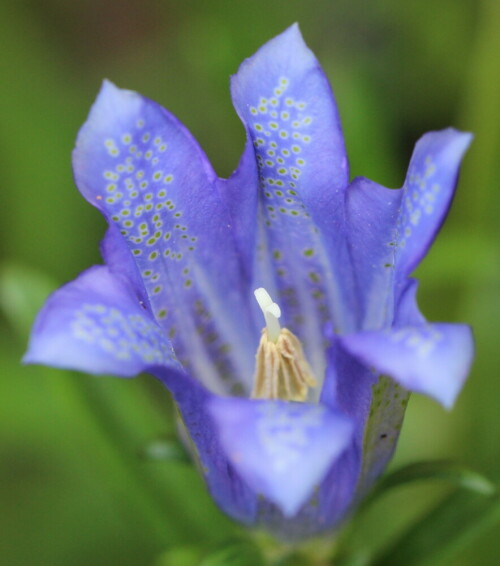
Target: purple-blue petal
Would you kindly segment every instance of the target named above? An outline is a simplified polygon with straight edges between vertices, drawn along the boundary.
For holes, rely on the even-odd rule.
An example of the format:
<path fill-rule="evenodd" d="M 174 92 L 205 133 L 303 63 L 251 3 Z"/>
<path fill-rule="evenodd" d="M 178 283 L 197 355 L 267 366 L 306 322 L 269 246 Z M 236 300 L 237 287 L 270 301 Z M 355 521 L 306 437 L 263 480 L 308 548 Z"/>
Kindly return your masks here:
<path fill-rule="evenodd" d="M 449 128 L 444 130 L 426 133 L 417 143 L 411 159 L 405 183 L 402 189 L 402 208 L 397 226 L 398 237 L 395 261 L 397 265 L 397 284 L 401 284 L 404 280 L 415 268 L 427 251 L 442 223 L 449 208 L 455 191 L 461 160 L 472 139 L 472 135 Z"/>
<path fill-rule="evenodd" d="M 404 186 L 397 190 L 388 189 L 364 178 L 354 179 L 347 192 L 347 212 L 349 248 L 355 275 L 358 302 L 361 308 L 360 329 L 372 330 L 393 324 L 396 306 L 407 284 L 407 278 L 429 248 L 449 208 L 456 184 L 461 159 L 473 136 L 450 129 L 427 133 L 417 142 L 410 164 Z"/>
<path fill-rule="evenodd" d="M 350 418 L 354 424 L 354 430 L 353 437 L 362 451 L 364 428 L 369 413 L 372 396 L 372 388 L 378 377 L 357 358 L 343 348 L 341 337 L 335 335 L 331 338 L 331 344 L 327 351 L 328 362 L 325 380 L 321 389 L 320 403 L 324 403 L 332 409 L 339 410 Z"/>
<path fill-rule="evenodd" d="M 401 190 L 391 190 L 365 178 L 359 177 L 352 182 L 347 191 L 347 210 L 349 247 L 355 274 L 358 302 L 360 310 L 360 329 L 374 329 L 392 323 L 394 310 L 393 286 L 395 263 L 395 252 L 398 240 L 397 225 L 402 194 Z"/>
<path fill-rule="evenodd" d="M 258 329 L 254 328 L 249 312 L 248 282 L 244 279 L 230 213 L 218 190 L 218 180 L 202 150 L 182 124 L 159 105 L 131 91 L 120 90 L 110 83 L 105 82 L 86 123 L 79 133 L 73 159 L 76 182 L 83 195 L 102 212 L 114 227 L 111 237 L 116 248 L 124 249 L 116 240 L 123 237 L 136 265 L 156 320 L 171 339 L 179 359 L 190 370 L 205 377 L 207 384 L 215 390 L 228 391 L 235 385 L 244 390 L 251 387 L 250 380 L 253 370 L 253 349 L 245 346 L 250 343 L 257 347 Z M 128 260 L 124 271 L 131 272 Z"/>
<path fill-rule="evenodd" d="M 110 224 L 101 243 L 101 254 L 111 273 L 113 273 L 116 277 L 124 279 L 128 284 L 132 286 L 138 297 L 150 308 L 149 298 L 146 292 L 142 278 L 128 246 L 126 241 L 120 233 L 119 228 L 114 224 Z"/>
<path fill-rule="evenodd" d="M 394 319 L 395 326 L 399 327 L 404 326 L 416 326 L 425 325 L 427 322 L 425 318 L 420 311 L 417 304 L 417 294 L 419 281 L 415 279 L 409 278 L 406 281 L 405 286 L 399 296 L 399 299 L 397 303 Z"/>
<path fill-rule="evenodd" d="M 107 266 L 93 267 L 53 294 L 37 317 L 25 362 L 129 377 L 146 370 L 159 378 L 172 393 L 182 418 L 181 426 L 215 501 L 230 516 L 247 524 L 265 527 L 284 538 L 299 539 L 337 525 L 385 467 L 396 445 L 409 391 L 423 392 L 450 408 L 462 387 L 473 357 L 473 338 L 467 325 L 427 324 L 416 303 L 417 282 L 408 277 L 429 248 L 450 206 L 462 157 L 472 136 L 450 129 L 426 134 L 417 142 L 403 188 L 392 191 L 361 177 L 348 185 L 348 165 L 339 117 L 331 89 L 321 67 L 294 25 L 272 40 L 242 64 L 231 83 L 232 99 L 247 132 L 247 143 L 238 168 L 228 180 L 218 179 L 203 151 L 183 125 L 162 107 L 134 92 L 121 90 L 106 81 L 79 135 L 73 159 L 76 182 L 83 196 L 103 213 L 110 225 L 101 249 Z M 263 320 L 251 292 L 260 285 L 266 287 L 283 312 L 282 324 L 298 335 L 320 385 L 312 395 L 317 404 L 244 399 L 251 389 L 255 352 Z M 239 394 L 240 398 L 220 397 L 214 392 Z"/>
<path fill-rule="evenodd" d="M 254 151 L 252 141 L 247 139 L 244 151 L 237 168 L 228 179 L 219 179 L 219 191 L 223 200 L 229 211 L 233 231 L 238 251 L 242 273 L 242 279 L 251 286 L 257 239 L 257 228 L 259 185 L 258 169 Z"/>
<path fill-rule="evenodd" d="M 317 497 L 316 524 L 316 531 L 335 528 L 347 519 L 349 512 L 356 503 L 357 488 L 363 461 L 363 454 L 356 442 L 352 442 L 330 469 L 320 487 Z"/>
<path fill-rule="evenodd" d="M 382 373 L 390 376 L 406 389 L 427 395 L 435 399 L 448 409 L 452 406 L 468 374 L 474 353 L 472 333 L 468 326 L 457 324 L 435 323 L 422 325 L 401 327 L 377 331 L 367 331 L 343 336 L 340 340 L 345 348 L 369 366 L 373 366 Z"/>
<path fill-rule="evenodd" d="M 353 329 L 356 309 L 351 286 L 351 271 L 345 238 L 344 193 L 348 180 L 348 166 L 340 123 L 331 88 L 318 62 L 301 37 L 298 26 L 294 25 L 259 49 L 256 54 L 244 62 L 232 80 L 231 88 L 234 105 L 246 128 L 248 139 L 252 142 L 259 175 L 259 205 L 256 267 L 253 285 L 266 287 L 283 311 L 283 323 L 301 338 L 309 361 L 317 375 L 322 376 L 326 367 L 322 343 L 322 326 L 331 321 L 339 332 Z"/>
<path fill-rule="evenodd" d="M 355 489 L 358 481 L 361 461 L 361 453 L 352 441 L 333 463 L 320 485 L 315 489 L 313 494 L 294 516 L 288 517 L 276 506 L 263 499 L 260 503 L 258 512 L 259 524 L 281 540 L 296 543 L 309 537 L 316 536 L 324 531 L 330 531 L 339 525 L 346 518 L 349 511 L 355 503 Z"/>
<path fill-rule="evenodd" d="M 193 450 L 208 488 L 214 499 L 221 509 L 235 519 L 248 524 L 254 524 L 257 519 L 257 495 L 241 478 L 228 457 L 219 435 L 219 428 L 212 418 L 211 406 L 216 397 L 190 376 L 185 374 L 181 375 L 161 368 L 153 368 L 151 372 L 162 381 L 172 394 L 180 411 L 183 423 L 193 445 Z"/>
<path fill-rule="evenodd" d="M 242 64 L 230 83 L 234 105 L 254 142 L 263 137 L 264 143 L 257 143 L 257 155 L 261 155 L 264 160 L 261 168 L 262 174 L 290 181 L 295 179 L 293 172 L 303 185 L 303 196 L 310 195 L 319 201 L 316 206 L 331 204 L 331 198 L 325 193 L 328 188 L 333 194 L 337 189 L 344 190 L 348 182 L 348 165 L 339 116 L 328 80 L 314 55 L 304 42 L 297 25 L 295 24 L 268 42 Z M 274 165 L 265 164 L 266 155 Z M 274 156 L 267 153 L 268 149 L 275 149 Z M 277 161 L 279 156 L 284 157 L 284 164 Z M 287 168 L 287 173 L 280 173 L 280 168 Z M 282 153 L 287 148 L 289 153 Z"/>
<path fill-rule="evenodd" d="M 339 410 L 349 418 L 353 424 L 353 435 L 348 448 L 330 470 L 321 485 L 318 497 L 318 523 L 325 528 L 331 528 L 344 518 L 347 512 L 355 501 L 355 491 L 363 471 L 366 425 L 370 414 L 373 387 L 378 377 L 362 363 L 343 348 L 338 336 L 327 333 L 331 344 L 327 352 L 328 366 L 319 401 L 334 409 Z"/>
<path fill-rule="evenodd" d="M 352 437 L 352 426 L 349 419 L 323 405 L 274 401 L 255 401 L 240 399 L 217 398 L 209 405 L 212 416 L 218 427 L 220 440 L 233 466 L 253 490 L 277 505 L 286 517 L 294 516 L 320 483 L 331 466 L 347 447 Z"/>
<path fill-rule="evenodd" d="M 111 374 L 123 377 L 132 377 L 154 365 L 180 369 L 180 365 L 175 358 L 171 345 L 145 305 L 130 286 L 114 275 L 104 266 L 95 266 L 84 272 L 76 279 L 52 294 L 39 314 L 34 325 L 28 350 L 24 357 L 24 362 L 78 370 L 94 374 Z"/>

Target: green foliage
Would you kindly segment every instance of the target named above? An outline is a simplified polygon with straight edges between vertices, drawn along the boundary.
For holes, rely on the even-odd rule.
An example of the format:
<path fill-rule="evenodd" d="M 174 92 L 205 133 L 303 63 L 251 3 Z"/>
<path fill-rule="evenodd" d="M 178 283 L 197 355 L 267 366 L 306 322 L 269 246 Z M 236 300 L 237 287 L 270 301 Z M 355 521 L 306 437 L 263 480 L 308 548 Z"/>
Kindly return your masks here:
<path fill-rule="evenodd" d="M 462 492 L 457 492 L 449 496 L 421 518 L 414 524 L 392 545 L 377 557 L 371 566 L 437 566 L 459 556 L 461 550 L 472 540 L 500 522 L 500 499 L 497 495 L 483 498 Z"/>
<path fill-rule="evenodd" d="M 496 486 L 483 476 L 454 462 L 434 461 L 409 464 L 385 475 L 363 501 L 352 522 L 347 528 L 335 549 L 335 557 L 339 566 L 394 566 L 398 565 L 423 566 L 439 564 L 444 560 L 455 557 L 462 548 L 500 520 L 499 498 Z M 429 510 L 427 509 L 403 531 L 377 549 L 372 544 L 361 550 L 357 547 L 355 533 L 358 523 L 369 508 L 394 489 L 432 480 L 438 480 L 449 486 L 457 488 Z"/>
<path fill-rule="evenodd" d="M 155 566 L 267 566 L 263 556 L 257 545 L 244 538 L 232 538 L 234 539 L 226 540 L 215 548 L 207 551 L 199 547 L 192 546 L 186 547 L 176 547 L 166 552 L 160 557 Z"/>
<path fill-rule="evenodd" d="M 258 547 L 252 543 L 244 539 L 226 542 L 219 548 L 207 556 L 200 562 L 199 566 L 265 566 L 264 559 Z"/>
<path fill-rule="evenodd" d="M 6 264 L 0 272 L 0 307 L 9 324 L 23 341 L 28 335 L 35 315 L 40 306 L 49 294 L 55 287 L 55 282 L 48 277 L 26 266 L 21 266 L 13 264 Z"/>
<path fill-rule="evenodd" d="M 370 495 L 364 500 L 363 505 L 366 506 L 391 489 L 415 482 L 433 480 L 440 480 L 464 489 L 483 495 L 493 495 L 497 489 L 490 481 L 480 474 L 461 465 L 454 462 L 444 461 L 430 461 L 410 464 L 396 470 L 384 476 L 378 483 Z"/>
<path fill-rule="evenodd" d="M 191 460 L 185 449 L 177 439 L 169 438 L 156 438 L 145 445 L 142 450 L 142 456 L 146 459 L 154 461 L 167 462 L 173 462 L 189 464 Z"/>

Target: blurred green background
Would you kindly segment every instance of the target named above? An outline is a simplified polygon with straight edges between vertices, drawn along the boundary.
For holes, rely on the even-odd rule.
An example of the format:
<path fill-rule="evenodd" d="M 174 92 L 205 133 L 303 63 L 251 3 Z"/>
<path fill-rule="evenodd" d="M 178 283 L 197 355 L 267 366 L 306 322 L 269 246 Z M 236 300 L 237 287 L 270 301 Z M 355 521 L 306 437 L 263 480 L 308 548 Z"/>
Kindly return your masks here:
<path fill-rule="evenodd" d="M 500 266 L 498 254 L 499 233 L 500 73 L 500 4 L 494 0 L 363 0 L 253 0 L 249 2 L 208 0 L 3 0 L 0 4 L 0 128 L 2 257 L 0 339 L 0 563 L 8 565 L 182 565 L 183 549 L 210 548 L 235 533 L 235 526 L 217 511 L 192 468 L 180 462 L 151 461 L 144 457 L 145 446 L 175 433 L 169 395 L 148 376 L 134 380 L 102 379 L 19 364 L 34 315 L 47 293 L 99 260 L 98 245 L 106 227 L 99 214 L 82 199 L 73 184 L 69 157 L 74 140 L 104 77 L 155 99 L 175 113 L 197 137 L 222 177 L 234 170 L 245 139 L 229 97 L 228 79 L 243 59 L 294 21 L 299 21 L 305 39 L 321 61 L 333 84 L 343 121 L 353 176 L 362 174 L 393 188 L 401 185 L 413 145 L 423 132 L 452 125 L 475 133 L 474 144 L 465 159 L 457 199 L 436 245 L 419 269 L 421 306 L 430 320 L 471 322 L 477 341 L 477 359 L 469 381 L 451 414 L 425 398 L 412 397 L 394 465 L 422 459 L 453 458 L 497 480 L 500 476 L 498 335 Z M 417 486 L 390 494 L 365 516 L 358 527 L 360 548 L 382 545 L 447 491 L 442 485 Z M 496 566 L 500 551 L 498 533 L 492 528 L 446 564 Z"/>

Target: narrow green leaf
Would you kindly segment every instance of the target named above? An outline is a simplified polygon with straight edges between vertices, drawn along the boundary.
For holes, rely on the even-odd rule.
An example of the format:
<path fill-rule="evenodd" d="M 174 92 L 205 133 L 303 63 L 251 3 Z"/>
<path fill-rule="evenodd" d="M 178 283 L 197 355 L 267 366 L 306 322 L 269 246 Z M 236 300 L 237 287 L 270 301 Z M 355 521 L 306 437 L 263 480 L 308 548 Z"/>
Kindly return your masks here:
<path fill-rule="evenodd" d="M 461 464 L 449 461 L 430 461 L 409 464 L 383 477 L 376 486 L 369 496 L 365 499 L 364 506 L 368 505 L 391 489 L 407 484 L 425 480 L 441 480 L 462 488 L 484 495 L 493 495 L 496 490 L 495 486 L 487 479 L 480 474 L 463 466 Z"/>
<path fill-rule="evenodd" d="M 377 556 L 371 566 L 436 566 L 456 556 L 473 540 L 500 521 L 500 497 L 496 495 L 488 497 L 479 497 L 475 494 L 461 490 L 450 495 L 415 523 L 395 542 Z"/>

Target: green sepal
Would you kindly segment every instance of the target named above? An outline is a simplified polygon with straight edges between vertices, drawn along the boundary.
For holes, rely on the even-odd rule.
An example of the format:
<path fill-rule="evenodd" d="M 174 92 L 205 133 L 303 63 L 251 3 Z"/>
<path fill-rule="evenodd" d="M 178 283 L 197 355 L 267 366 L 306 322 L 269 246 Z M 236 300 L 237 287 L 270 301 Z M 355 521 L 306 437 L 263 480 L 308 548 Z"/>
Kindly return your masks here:
<path fill-rule="evenodd" d="M 373 394 L 369 416 L 365 427 L 363 445 L 363 467 L 358 486 L 359 492 L 364 493 L 386 467 L 394 452 L 409 399 L 410 393 L 390 378 L 385 376 L 380 376 L 378 380 L 372 387 Z"/>

